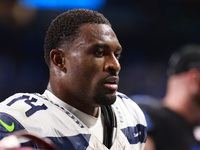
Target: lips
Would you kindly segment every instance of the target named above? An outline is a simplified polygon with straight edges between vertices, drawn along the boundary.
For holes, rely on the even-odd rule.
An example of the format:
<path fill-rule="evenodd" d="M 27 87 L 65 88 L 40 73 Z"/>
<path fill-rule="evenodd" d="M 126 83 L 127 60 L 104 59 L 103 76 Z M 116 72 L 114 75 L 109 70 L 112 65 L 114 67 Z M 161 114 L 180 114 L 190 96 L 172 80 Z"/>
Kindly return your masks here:
<path fill-rule="evenodd" d="M 109 76 L 111 77 L 107 77 L 104 81 L 104 86 L 109 89 L 112 90 L 117 90 L 118 88 L 118 86 L 119 78 L 115 76 Z"/>

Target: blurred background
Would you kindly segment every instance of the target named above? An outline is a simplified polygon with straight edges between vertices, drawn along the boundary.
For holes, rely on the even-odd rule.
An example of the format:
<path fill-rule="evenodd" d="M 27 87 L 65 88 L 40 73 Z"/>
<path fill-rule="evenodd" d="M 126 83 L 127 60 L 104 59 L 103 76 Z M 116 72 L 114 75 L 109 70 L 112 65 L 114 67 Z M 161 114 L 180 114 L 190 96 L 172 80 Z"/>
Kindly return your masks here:
<path fill-rule="evenodd" d="M 129 95 L 141 94 L 150 95 L 160 99 L 164 96 L 167 76 L 166 77 L 167 62 L 171 53 L 176 50 L 184 44 L 193 43 L 200 44 L 200 0 L 112 0 L 0 0 L 0 101 L 17 92 L 37 92 L 42 93 L 46 88 L 49 76 L 48 69 L 43 58 L 43 43 L 46 31 L 51 21 L 59 14 L 69 9 L 76 8 L 86 8 L 99 11 L 105 15 L 111 23 L 113 28 L 116 33 L 123 48 L 123 53 L 120 60 L 122 68 L 120 75 L 120 80 L 119 91 Z"/>

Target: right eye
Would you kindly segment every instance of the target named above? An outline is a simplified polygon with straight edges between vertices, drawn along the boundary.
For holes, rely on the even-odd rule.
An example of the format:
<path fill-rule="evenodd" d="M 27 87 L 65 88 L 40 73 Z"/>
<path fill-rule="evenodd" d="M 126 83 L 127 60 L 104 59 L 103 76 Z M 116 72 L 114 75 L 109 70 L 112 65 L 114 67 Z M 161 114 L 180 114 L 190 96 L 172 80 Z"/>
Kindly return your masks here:
<path fill-rule="evenodd" d="M 102 57 L 104 54 L 105 53 L 101 50 L 99 50 L 95 52 L 95 55 L 98 57 Z"/>

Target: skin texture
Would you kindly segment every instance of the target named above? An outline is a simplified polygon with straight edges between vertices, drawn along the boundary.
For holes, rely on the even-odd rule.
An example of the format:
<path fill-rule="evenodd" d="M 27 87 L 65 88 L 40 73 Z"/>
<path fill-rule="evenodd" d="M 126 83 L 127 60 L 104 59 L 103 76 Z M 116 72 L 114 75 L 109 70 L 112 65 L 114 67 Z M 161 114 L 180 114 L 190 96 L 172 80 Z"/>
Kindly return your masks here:
<path fill-rule="evenodd" d="M 51 63 L 50 68 L 50 81 L 48 89 L 59 98 L 70 105 L 89 115 L 96 116 L 98 112 L 98 107 L 104 105 L 109 105 L 114 103 L 116 99 L 115 95 L 118 87 L 118 83 L 119 79 L 118 75 L 121 68 L 120 69 L 119 59 L 122 49 L 114 32 L 110 26 L 103 24 L 91 24 L 87 23 L 80 27 L 80 36 L 72 43 L 67 45 L 63 45 L 61 48 L 52 50 L 50 54 Z"/>

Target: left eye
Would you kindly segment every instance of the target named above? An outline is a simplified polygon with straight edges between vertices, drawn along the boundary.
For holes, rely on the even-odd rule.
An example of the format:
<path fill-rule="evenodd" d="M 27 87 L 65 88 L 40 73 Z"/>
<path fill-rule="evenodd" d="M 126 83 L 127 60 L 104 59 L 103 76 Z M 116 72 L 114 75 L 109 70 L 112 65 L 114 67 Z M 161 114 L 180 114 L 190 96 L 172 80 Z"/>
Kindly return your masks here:
<path fill-rule="evenodd" d="M 119 58 L 120 60 L 121 54 L 115 54 L 115 56 L 118 60 Z"/>

